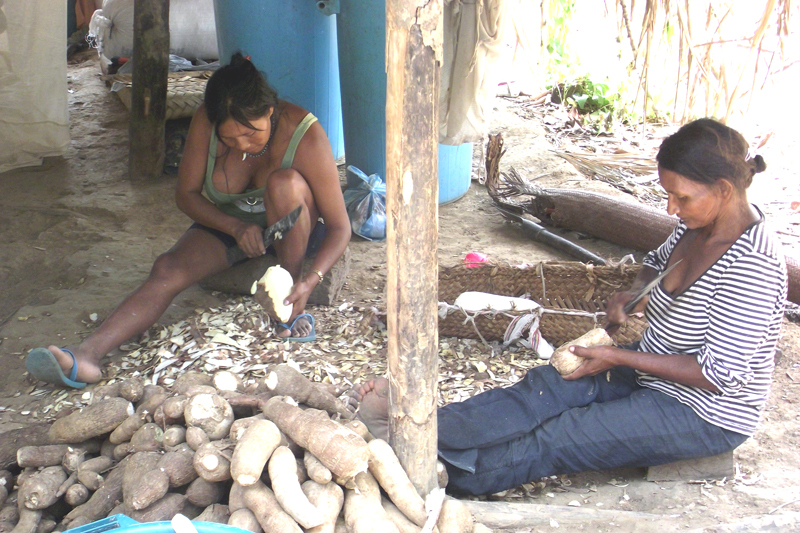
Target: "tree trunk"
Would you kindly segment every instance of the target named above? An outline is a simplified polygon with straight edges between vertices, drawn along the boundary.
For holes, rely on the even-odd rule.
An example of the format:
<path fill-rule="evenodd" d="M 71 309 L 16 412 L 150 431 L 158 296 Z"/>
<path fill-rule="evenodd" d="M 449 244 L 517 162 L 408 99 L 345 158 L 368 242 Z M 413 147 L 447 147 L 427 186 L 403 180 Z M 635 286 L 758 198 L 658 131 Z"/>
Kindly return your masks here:
<path fill-rule="evenodd" d="M 129 135 L 129 175 L 132 180 L 150 179 L 162 176 L 165 153 L 165 135 L 164 131 L 166 112 L 167 78 L 169 59 L 169 0 L 134 0 L 134 28 L 133 77 L 131 92 L 131 105 Z"/>
<path fill-rule="evenodd" d="M 391 381 L 389 416 L 390 442 L 414 485 L 423 497 L 436 487 L 437 427 L 436 421 L 438 364 L 437 299 L 438 191 L 438 101 L 442 47 L 442 3 L 417 0 L 387 0 L 387 102 L 386 106 L 387 216 L 387 291 L 388 363 Z"/>

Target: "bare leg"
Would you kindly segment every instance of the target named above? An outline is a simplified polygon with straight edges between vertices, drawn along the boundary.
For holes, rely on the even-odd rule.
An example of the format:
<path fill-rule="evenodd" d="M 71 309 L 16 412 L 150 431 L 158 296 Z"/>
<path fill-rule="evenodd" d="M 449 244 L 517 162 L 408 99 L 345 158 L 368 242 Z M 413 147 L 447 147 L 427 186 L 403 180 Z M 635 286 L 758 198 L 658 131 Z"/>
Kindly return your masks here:
<path fill-rule="evenodd" d="M 353 389 L 349 406 L 353 408 L 357 406 L 357 416 L 367 427 L 372 435 L 381 439 L 388 440 L 389 381 L 385 378 L 381 377 L 371 379 Z"/>
<path fill-rule="evenodd" d="M 118 306 L 99 328 L 72 350 L 76 357 L 78 367 L 77 380 L 89 383 L 98 382 L 102 377 L 99 362 L 105 355 L 128 339 L 145 331 L 156 322 L 177 295 L 186 288 L 207 276 L 222 271 L 228 267 L 225 255 L 225 246 L 215 237 L 202 229 L 189 229 L 171 249 L 157 258 L 147 280 Z M 73 362 L 71 356 L 56 346 L 48 346 L 66 375 L 72 370 Z"/>
<path fill-rule="evenodd" d="M 293 279 L 298 280 L 302 274 L 302 266 L 308 244 L 309 237 L 317 221 L 319 214 L 311 191 L 303 176 L 293 169 L 279 169 L 269 175 L 264 198 L 268 224 L 274 224 L 300 205 L 303 209 L 294 227 L 280 240 L 274 244 L 280 264 L 284 268 L 291 274 Z M 279 336 L 284 337 L 292 336 L 297 337 L 307 336 L 311 331 L 311 323 L 305 318 L 301 318 L 296 321 L 292 331 L 286 330 L 279 332 Z M 296 310 L 298 314 L 304 310 Z"/>

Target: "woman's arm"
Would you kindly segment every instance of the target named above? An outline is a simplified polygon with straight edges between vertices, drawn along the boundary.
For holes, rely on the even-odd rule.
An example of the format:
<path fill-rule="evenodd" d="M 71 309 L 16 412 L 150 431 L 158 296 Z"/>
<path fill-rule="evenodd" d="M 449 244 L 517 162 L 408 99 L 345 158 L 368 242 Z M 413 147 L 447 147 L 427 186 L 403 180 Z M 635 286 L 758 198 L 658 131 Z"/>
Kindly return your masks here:
<path fill-rule="evenodd" d="M 213 128 L 206 115 L 202 104 L 192 119 L 178 173 L 178 182 L 176 190 L 176 205 L 193 220 L 204 225 L 224 232 L 236 238 L 237 242 L 249 257 L 254 257 L 265 253 L 262 236 L 262 230 L 258 225 L 248 223 L 224 213 L 202 195 L 208 157 L 209 144 Z"/>
<path fill-rule="evenodd" d="M 628 316 L 623 309 L 626 304 L 645 286 L 658 276 L 658 271 L 648 266 L 643 266 L 637 275 L 630 289 L 616 293 L 609 299 L 606 305 L 606 309 L 608 320 L 610 325 L 622 324 L 626 321 Z M 631 312 L 634 313 L 643 311 L 649 298 L 646 296 L 637 304 Z"/>
<path fill-rule="evenodd" d="M 595 375 L 616 366 L 627 366 L 667 380 L 724 394 L 735 394 L 752 383 L 767 366 L 763 352 L 774 349 L 780 325 L 786 288 L 786 275 L 780 260 L 761 253 L 751 252 L 737 257 L 715 284 L 713 299 L 708 312 L 709 320 L 703 343 L 696 355 L 643 353 L 611 347 L 572 348 L 574 354 L 589 359 L 566 379 L 576 379 L 588 375 Z"/>
<path fill-rule="evenodd" d="M 714 392 L 720 392 L 718 388 L 706 378 L 696 357 L 683 354 L 674 354 L 660 355 L 607 346 L 587 348 L 575 346 L 570 349 L 574 354 L 588 359 L 576 371 L 563 378 L 569 380 L 573 380 L 598 374 L 617 366 L 625 366 L 681 384 L 700 388 Z"/>
<path fill-rule="evenodd" d="M 321 281 L 314 271 L 318 270 L 325 275 L 343 254 L 351 238 L 351 226 L 346 210 L 339 180 L 338 172 L 329 142 L 319 122 L 315 122 L 308 130 L 298 147 L 293 166 L 305 179 L 311 190 L 317 209 L 325 224 L 325 236 L 314 259 L 309 272 L 296 284 L 292 294 L 287 298 L 287 302 L 296 304 L 294 308 L 303 308 L 310 292 Z"/>

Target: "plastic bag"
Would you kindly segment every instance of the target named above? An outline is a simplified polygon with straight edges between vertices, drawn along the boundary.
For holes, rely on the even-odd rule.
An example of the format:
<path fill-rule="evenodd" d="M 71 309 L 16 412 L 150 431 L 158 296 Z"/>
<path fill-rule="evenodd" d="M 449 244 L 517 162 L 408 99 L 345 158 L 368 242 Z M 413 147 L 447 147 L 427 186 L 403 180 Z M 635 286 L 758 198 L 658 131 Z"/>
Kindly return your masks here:
<path fill-rule="evenodd" d="M 359 185 L 346 190 L 344 196 L 346 208 L 351 224 L 352 231 L 363 238 L 373 241 L 383 241 L 386 237 L 386 210 L 385 206 L 386 190 L 385 184 L 378 174 L 367 175 L 359 169 L 351 165 L 347 167 L 347 171 L 357 178 Z"/>

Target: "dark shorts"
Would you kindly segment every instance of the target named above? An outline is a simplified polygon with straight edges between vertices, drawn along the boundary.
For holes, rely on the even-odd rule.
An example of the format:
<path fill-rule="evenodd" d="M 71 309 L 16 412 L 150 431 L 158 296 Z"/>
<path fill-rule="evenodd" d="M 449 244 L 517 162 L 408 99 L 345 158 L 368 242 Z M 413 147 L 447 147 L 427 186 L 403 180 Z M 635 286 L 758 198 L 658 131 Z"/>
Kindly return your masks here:
<path fill-rule="evenodd" d="M 310 234 L 306 252 L 306 257 L 314 257 L 318 251 L 324 238 L 326 233 L 324 224 L 320 219 L 317 223 Z M 224 232 L 195 222 L 191 225 L 189 229 L 201 229 L 215 236 L 224 244 L 227 249 L 237 245 L 236 239 L 232 236 Z M 267 254 L 276 255 L 274 247 L 270 246 L 267 250 Z"/>

